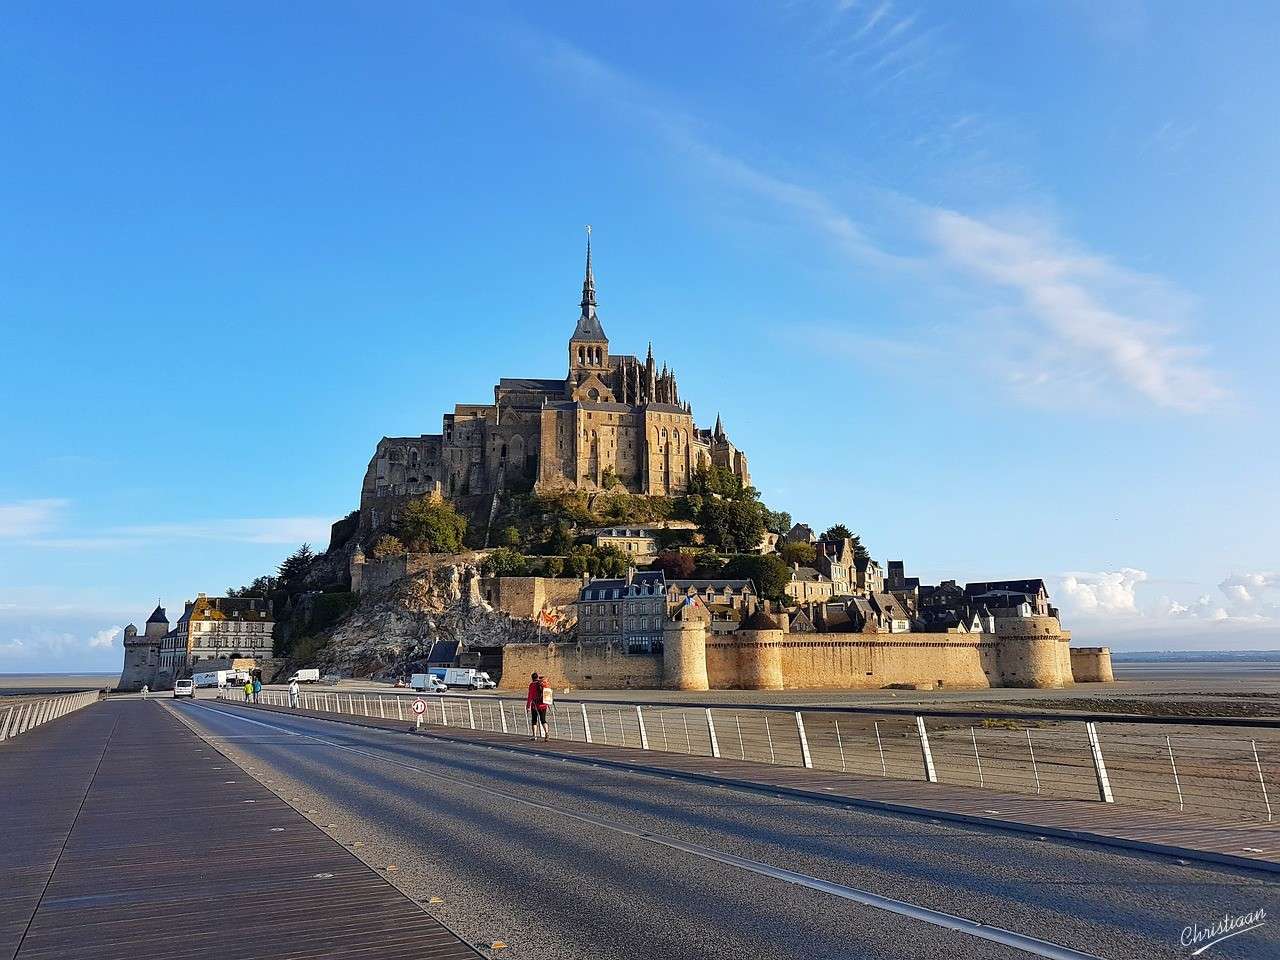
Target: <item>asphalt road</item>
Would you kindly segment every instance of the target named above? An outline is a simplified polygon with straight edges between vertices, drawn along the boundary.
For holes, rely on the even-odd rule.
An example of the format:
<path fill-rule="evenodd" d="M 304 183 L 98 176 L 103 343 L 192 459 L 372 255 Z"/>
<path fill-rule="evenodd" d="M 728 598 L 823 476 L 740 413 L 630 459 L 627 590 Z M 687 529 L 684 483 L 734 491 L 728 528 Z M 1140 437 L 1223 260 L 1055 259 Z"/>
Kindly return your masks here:
<path fill-rule="evenodd" d="M 427 903 L 440 920 L 474 944 L 506 943 L 496 956 L 516 958 L 886 958 L 1014 958 L 1036 954 L 944 925 L 937 913 L 965 918 L 1089 955 L 1111 958 L 1190 956 L 1180 941 L 1184 928 L 1264 908 L 1280 917 L 1276 881 L 1263 875 L 1173 861 L 836 806 L 779 799 L 647 774 L 516 755 L 507 751 L 205 702 L 177 701 L 172 707 L 218 747 L 411 895 Z M 1206 957 L 1280 957 L 1280 920 L 1213 946 Z"/>

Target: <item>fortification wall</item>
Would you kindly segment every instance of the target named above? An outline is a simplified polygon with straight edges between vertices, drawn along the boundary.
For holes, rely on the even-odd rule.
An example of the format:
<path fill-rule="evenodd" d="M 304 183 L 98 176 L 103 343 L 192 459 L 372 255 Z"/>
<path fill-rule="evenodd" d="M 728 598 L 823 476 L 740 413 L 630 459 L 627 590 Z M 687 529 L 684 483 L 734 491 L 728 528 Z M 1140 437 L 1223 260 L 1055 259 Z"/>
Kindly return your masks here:
<path fill-rule="evenodd" d="M 574 578 L 521 577 L 499 577 L 483 580 L 482 591 L 487 600 L 497 609 L 511 616 L 533 620 L 545 607 L 561 607 L 576 602 L 583 582 Z"/>
<path fill-rule="evenodd" d="M 503 648 L 502 689 L 525 690 L 534 671 L 547 680 L 554 689 L 619 689 L 632 688 L 657 689 L 663 686 L 663 660 L 660 654 L 630 655 L 625 653 L 622 645 L 612 642 L 603 641 L 586 643 L 544 644 L 508 644 Z"/>
<path fill-rule="evenodd" d="M 1114 682 L 1111 659 L 1111 650 L 1107 647 L 1087 647 L 1070 650 L 1070 665 L 1075 682 Z"/>
<path fill-rule="evenodd" d="M 503 686 L 522 690 L 533 670 L 551 678 L 554 685 L 587 689 L 636 688 L 725 689 L 879 689 L 896 683 L 930 687 L 982 688 L 1006 686 L 1060 687 L 1072 677 L 1062 672 L 1061 660 L 1066 644 L 1055 635 L 1000 636 L 989 634 L 940 633 L 928 634 L 784 634 L 779 631 L 749 631 L 705 637 L 705 687 L 691 658 L 696 659 L 698 645 L 678 631 L 668 631 L 664 638 L 664 657 L 625 654 L 620 644 L 602 642 L 550 645 L 508 645 L 504 651 Z M 1076 651 L 1067 651 L 1078 681 L 1085 676 L 1109 679 L 1109 653 L 1097 653 L 1078 656 Z"/>
<path fill-rule="evenodd" d="M 382 559 L 369 558 L 363 563 L 352 563 L 351 568 L 352 592 L 358 594 L 384 589 L 394 583 L 406 577 L 419 574 L 432 568 L 433 564 L 439 560 L 439 555 L 417 553 Z"/>
<path fill-rule="evenodd" d="M 881 688 L 891 684 L 917 684 L 929 687 L 986 687 L 999 685 L 994 637 L 981 634 L 956 634 L 873 635 L 851 633 L 847 634 L 791 634 L 781 642 L 781 665 L 784 685 L 789 688 Z"/>

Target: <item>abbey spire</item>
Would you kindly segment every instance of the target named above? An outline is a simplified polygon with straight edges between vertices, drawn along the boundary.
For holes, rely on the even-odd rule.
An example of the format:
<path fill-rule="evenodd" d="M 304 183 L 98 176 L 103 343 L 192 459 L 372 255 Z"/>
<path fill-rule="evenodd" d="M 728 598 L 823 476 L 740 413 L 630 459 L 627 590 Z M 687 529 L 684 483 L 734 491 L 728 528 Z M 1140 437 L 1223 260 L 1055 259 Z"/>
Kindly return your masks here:
<path fill-rule="evenodd" d="M 597 305 L 592 262 L 591 231 L 588 225 L 587 234 L 586 265 L 582 291 L 581 312 L 571 342 L 587 342 L 607 344 L 607 338 L 598 319 L 596 311 Z"/>

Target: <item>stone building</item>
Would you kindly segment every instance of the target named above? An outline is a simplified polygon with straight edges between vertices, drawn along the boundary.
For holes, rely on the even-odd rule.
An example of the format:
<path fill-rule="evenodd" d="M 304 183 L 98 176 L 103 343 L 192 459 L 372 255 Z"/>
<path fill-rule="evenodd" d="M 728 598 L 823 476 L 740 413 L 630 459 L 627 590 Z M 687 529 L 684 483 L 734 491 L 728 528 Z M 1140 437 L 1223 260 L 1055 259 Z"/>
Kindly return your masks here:
<path fill-rule="evenodd" d="M 364 534 L 390 525 L 407 498 L 437 491 L 449 498 L 532 488 L 539 491 L 602 490 L 618 484 L 633 494 L 672 495 L 683 492 L 697 467 L 720 465 L 750 484 L 747 456 L 730 441 L 718 416 L 712 428 L 697 428 L 691 406 L 681 398 L 674 370 L 656 363 L 651 345 L 645 358 L 613 352 L 598 315 L 589 237 L 579 318 L 567 344 L 567 374 L 557 378 L 502 378 L 495 386 L 492 404 L 460 404 L 443 417 L 442 432 L 414 437 L 383 437 L 369 462 L 361 492 L 361 530 Z"/>
<path fill-rule="evenodd" d="M 146 622 L 143 634 L 139 634 L 135 625 L 131 623 L 125 627 L 123 639 L 124 661 L 121 676 L 116 689 L 122 691 L 139 691 L 144 685 L 156 690 L 163 682 L 160 672 L 162 646 L 169 632 L 169 622 L 164 608 L 159 603 Z"/>
<path fill-rule="evenodd" d="M 187 602 L 183 613 L 173 630 L 167 633 L 161 646 L 160 671 L 173 679 L 184 677 L 197 661 L 230 659 L 234 657 L 250 658 L 259 661 L 270 659 L 273 653 L 273 620 L 270 601 L 258 598 L 208 597 L 201 592 L 195 600 Z"/>
<path fill-rule="evenodd" d="M 831 579 L 824 575 L 817 569 L 794 563 L 790 571 L 790 577 L 784 588 L 786 595 L 800 605 L 829 599 L 836 594 L 835 587 Z"/>
<path fill-rule="evenodd" d="M 621 644 L 627 653 L 661 653 L 663 627 L 668 604 L 663 571 L 636 571 L 632 568 L 625 578 L 599 579 L 588 582 L 581 589 L 577 605 L 577 636 L 584 642 L 612 641 Z"/>
<path fill-rule="evenodd" d="M 658 552 L 658 540 L 652 530 L 641 527 L 611 527 L 597 530 L 592 536 L 592 543 L 598 548 L 612 547 L 625 554 L 634 561 L 646 562 L 652 559 Z"/>

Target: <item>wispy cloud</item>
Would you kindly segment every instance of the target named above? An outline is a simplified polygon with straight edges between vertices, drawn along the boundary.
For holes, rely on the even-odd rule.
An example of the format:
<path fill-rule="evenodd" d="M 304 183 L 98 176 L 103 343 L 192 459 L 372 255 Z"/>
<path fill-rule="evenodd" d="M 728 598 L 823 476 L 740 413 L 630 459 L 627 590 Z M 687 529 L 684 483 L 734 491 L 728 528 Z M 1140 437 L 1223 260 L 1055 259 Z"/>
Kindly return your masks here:
<path fill-rule="evenodd" d="M 0 504 L 0 538 L 8 539 L 36 536 L 56 527 L 68 504 L 68 500 L 52 498 L 22 500 Z"/>
<path fill-rule="evenodd" d="M 1009 382 L 1021 392 L 1075 403 L 1077 393 L 1110 402 L 1119 389 L 1174 411 L 1198 411 L 1214 405 L 1227 395 L 1199 349 L 1186 341 L 1184 331 L 1192 300 L 1165 279 L 1130 270 L 1056 233 L 1043 219 L 1026 218 L 1019 224 L 1000 223 L 978 215 L 935 207 L 910 197 L 892 196 L 893 214 L 908 208 L 919 215 L 896 223 L 898 247 L 893 250 L 865 224 L 879 213 L 872 198 L 855 210 L 819 188 L 776 173 L 713 144 L 704 133 L 704 124 L 626 75 L 568 43 L 542 37 L 535 54 L 619 115 L 648 126 L 664 137 L 675 156 L 698 163 L 717 184 L 751 193 L 835 242 L 826 246 L 857 266 L 901 272 L 904 286 L 914 290 L 931 286 L 943 294 L 958 282 L 973 300 L 1014 312 L 1023 328 L 1019 351 L 990 364 L 1016 370 Z M 1008 345 L 995 340 L 963 344 L 960 348 L 978 352 L 983 360 L 994 361 Z M 861 29 L 872 29 L 889 15 L 891 4 L 883 3 L 868 12 Z M 974 122 L 970 113 L 954 122 L 962 128 Z M 863 193 L 874 198 L 878 192 L 869 186 Z"/>
<path fill-rule="evenodd" d="M 332 519 L 323 517 L 303 517 L 229 519 L 160 523 L 120 527 L 108 532 L 134 538 L 165 540 L 210 540 L 262 544 L 297 544 L 305 541 L 315 543 L 327 540 Z"/>
<path fill-rule="evenodd" d="M 926 218 L 925 229 L 944 260 L 978 280 L 1014 292 L 1027 316 L 1040 324 L 1042 331 L 1059 350 L 1053 362 L 1094 367 L 1160 406 L 1197 411 L 1223 398 L 1224 392 L 1203 364 L 1199 351 L 1178 342 L 1180 321 L 1187 308 L 1187 298 L 1163 280 L 1119 267 L 1101 256 L 1079 249 L 1051 233 L 1040 223 L 1029 229 L 1004 228 L 949 210 L 932 210 Z"/>
<path fill-rule="evenodd" d="M 47 498 L 26 500 L 0 504 L 0 539 L 17 541 L 26 546 L 54 549 L 90 550 L 137 547 L 156 542 L 200 540 L 263 544 L 323 543 L 327 541 L 332 519 L 314 516 L 214 519 L 137 524 L 68 531 L 64 518 L 70 504 L 68 500 Z"/>

